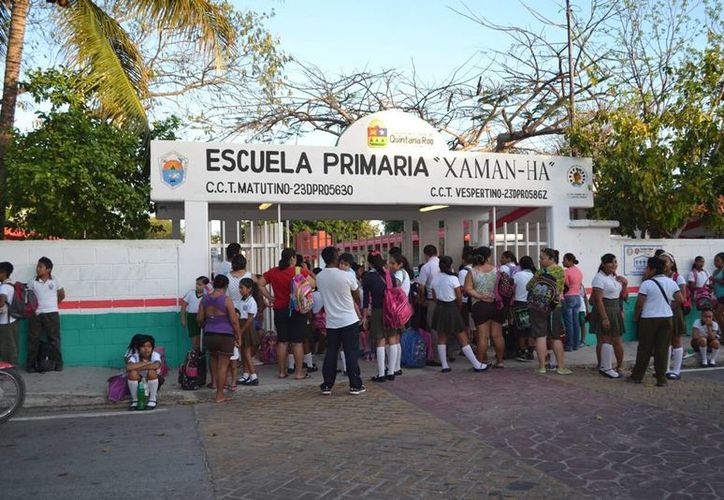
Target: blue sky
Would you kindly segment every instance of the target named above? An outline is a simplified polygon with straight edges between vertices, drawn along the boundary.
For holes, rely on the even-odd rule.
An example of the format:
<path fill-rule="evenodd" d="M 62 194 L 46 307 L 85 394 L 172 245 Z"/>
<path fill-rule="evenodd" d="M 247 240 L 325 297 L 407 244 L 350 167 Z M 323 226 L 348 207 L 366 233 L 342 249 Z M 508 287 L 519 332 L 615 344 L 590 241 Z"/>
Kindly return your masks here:
<path fill-rule="evenodd" d="M 413 60 L 418 73 L 426 79 L 438 80 L 444 78 L 474 55 L 486 49 L 504 49 L 510 42 L 502 35 L 495 35 L 451 9 L 465 11 L 467 6 L 478 15 L 485 15 L 492 21 L 500 24 L 537 25 L 528 11 L 517 1 L 509 2 L 485 0 L 471 1 L 464 4 L 460 2 L 397 0 L 369 0 L 365 1 L 335 0 L 235 0 L 235 4 L 241 9 L 264 11 L 274 10 L 277 15 L 266 23 L 271 32 L 280 38 L 281 48 L 302 61 L 314 63 L 324 70 L 334 73 L 343 73 L 366 68 L 372 71 L 392 67 L 410 70 Z M 559 17 L 563 23 L 566 15 L 553 0 L 533 1 L 544 15 Z"/>

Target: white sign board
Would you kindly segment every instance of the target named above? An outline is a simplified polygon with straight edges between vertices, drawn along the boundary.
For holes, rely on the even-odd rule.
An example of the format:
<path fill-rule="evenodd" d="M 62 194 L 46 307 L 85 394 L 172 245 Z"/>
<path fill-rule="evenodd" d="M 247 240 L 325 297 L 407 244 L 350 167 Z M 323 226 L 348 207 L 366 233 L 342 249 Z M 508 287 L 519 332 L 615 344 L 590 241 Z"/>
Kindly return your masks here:
<path fill-rule="evenodd" d="M 359 204 L 543 206 L 564 205 L 575 207 L 593 207 L 591 159 L 535 155 L 415 152 L 353 151 L 331 147 L 285 146 L 246 144 L 200 143 L 169 141 L 153 141 L 151 148 L 151 196 L 154 201 L 199 201 L 233 203 L 264 203 Z"/>
<path fill-rule="evenodd" d="M 647 262 L 650 257 L 653 257 L 655 252 L 663 246 L 659 245 L 623 245 L 624 265 L 623 274 L 626 276 L 643 276 L 647 268 Z"/>

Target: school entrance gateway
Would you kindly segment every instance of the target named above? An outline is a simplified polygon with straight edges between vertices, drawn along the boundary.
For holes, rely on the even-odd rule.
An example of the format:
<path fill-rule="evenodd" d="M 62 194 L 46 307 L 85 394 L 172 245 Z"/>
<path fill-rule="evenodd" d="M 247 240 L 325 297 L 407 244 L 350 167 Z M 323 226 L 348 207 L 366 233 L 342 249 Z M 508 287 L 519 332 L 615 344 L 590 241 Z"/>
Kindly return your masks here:
<path fill-rule="evenodd" d="M 448 151 L 445 140 L 431 125 L 412 115 L 394 110 L 376 113 L 358 120 L 345 131 L 335 147 L 154 141 L 151 147 L 151 198 L 157 203 L 158 217 L 172 219 L 176 230 L 181 219 L 185 220 L 185 241 L 180 250 L 180 283 L 191 284 L 196 276 L 210 274 L 209 220 L 220 220 L 238 233 L 238 221 L 272 221 L 271 226 L 258 223 L 249 236 L 266 250 L 251 253 L 250 269 L 258 273 L 273 265 L 280 248 L 288 244 L 283 220 L 345 219 L 350 220 L 405 220 L 404 252 L 411 256 L 413 221 L 418 225 L 419 246 L 440 243 L 440 227 L 444 227 L 444 253 L 458 259 L 464 243 L 464 228 L 471 234 L 470 243 L 506 247 L 526 242 L 528 253 L 532 244 L 538 250 L 542 244 L 566 249 L 577 243 L 571 229 L 584 221 L 570 221 L 570 209 L 593 207 L 592 162 L 589 158 L 460 152 Z M 499 239 L 497 220 L 523 208 L 537 212 L 541 219 L 535 226 L 527 222 Z M 231 242 L 235 231 L 227 229 L 227 239 Z"/>

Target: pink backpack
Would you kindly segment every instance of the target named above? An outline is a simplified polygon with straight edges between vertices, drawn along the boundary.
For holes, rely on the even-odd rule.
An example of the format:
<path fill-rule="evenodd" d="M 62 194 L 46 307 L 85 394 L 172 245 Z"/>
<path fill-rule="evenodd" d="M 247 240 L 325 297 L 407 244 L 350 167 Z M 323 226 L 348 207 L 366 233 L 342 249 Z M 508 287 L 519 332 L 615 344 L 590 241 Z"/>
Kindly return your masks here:
<path fill-rule="evenodd" d="M 403 328 L 408 322 L 412 316 L 413 312 L 413 308 L 408 299 L 408 296 L 401 287 L 394 287 L 392 282 L 390 270 L 385 269 L 385 277 L 386 287 L 384 295 L 383 308 L 383 321 L 385 326 L 392 329 Z"/>

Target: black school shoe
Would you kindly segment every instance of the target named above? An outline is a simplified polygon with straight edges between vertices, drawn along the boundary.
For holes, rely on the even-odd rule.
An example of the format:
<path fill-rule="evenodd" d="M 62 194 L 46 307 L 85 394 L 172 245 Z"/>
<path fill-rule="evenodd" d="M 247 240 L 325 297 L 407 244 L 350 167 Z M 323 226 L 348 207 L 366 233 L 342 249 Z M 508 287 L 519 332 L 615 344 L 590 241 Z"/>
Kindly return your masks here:
<path fill-rule="evenodd" d="M 394 374 L 396 376 L 401 376 L 403 374 L 402 370 L 397 370 L 399 371 L 395 371 Z"/>
<path fill-rule="evenodd" d="M 258 386 L 259 384 L 259 379 L 257 378 L 255 379 L 245 379 L 241 384 L 241 385 L 248 386 Z"/>
<path fill-rule="evenodd" d="M 324 395 L 331 395 L 332 393 L 332 387 L 322 384 L 320 387 L 321 394 Z"/>
<path fill-rule="evenodd" d="M 385 377 L 387 381 L 394 381 L 395 379 L 395 374 L 387 374 Z"/>
<path fill-rule="evenodd" d="M 443 368 L 441 371 L 441 373 L 447 373 L 451 372 L 451 368 L 447 367 L 449 368 Z"/>
<path fill-rule="evenodd" d="M 311 372 L 316 372 L 318 371 L 318 367 L 315 363 L 311 366 L 304 364 L 306 371 Z"/>
<path fill-rule="evenodd" d="M 366 387 L 363 385 L 357 388 L 350 388 L 349 390 L 349 394 L 352 395 L 359 395 L 365 392 L 366 392 Z"/>
<path fill-rule="evenodd" d="M 385 376 L 375 376 L 370 379 L 372 382 L 381 383 L 385 382 L 387 380 Z"/>

